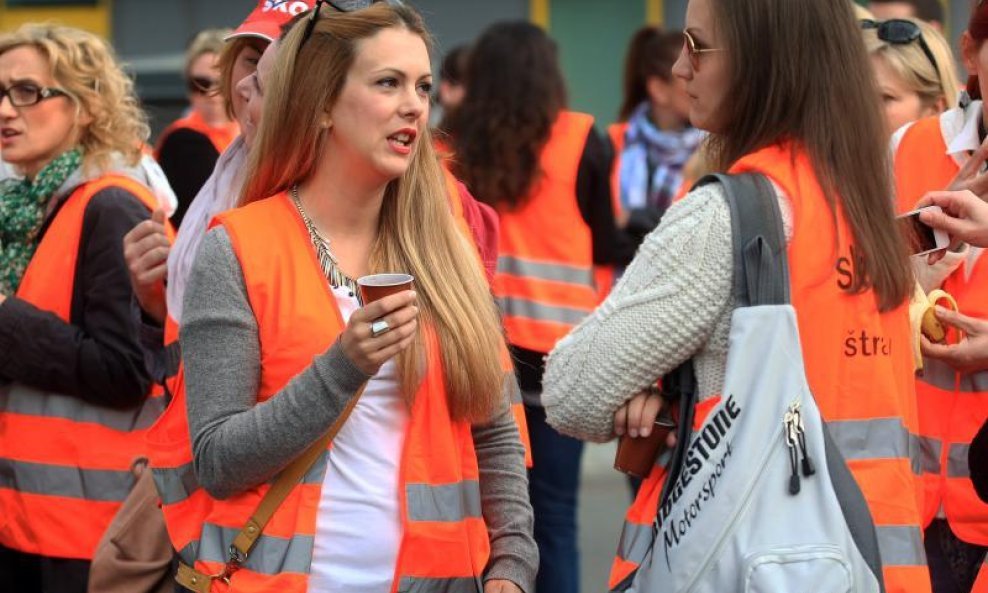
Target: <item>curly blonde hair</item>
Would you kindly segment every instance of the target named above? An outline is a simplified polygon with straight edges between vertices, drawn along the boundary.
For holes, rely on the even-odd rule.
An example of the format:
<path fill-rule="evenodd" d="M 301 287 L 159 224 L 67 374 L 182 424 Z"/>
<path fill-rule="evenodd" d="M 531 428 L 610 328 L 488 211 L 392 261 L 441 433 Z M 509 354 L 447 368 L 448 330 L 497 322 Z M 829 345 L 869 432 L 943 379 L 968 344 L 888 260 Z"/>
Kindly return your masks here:
<path fill-rule="evenodd" d="M 137 164 L 150 132 L 146 116 L 135 93 L 133 81 L 124 73 L 111 47 L 101 38 L 93 34 L 76 28 L 47 24 L 25 24 L 12 33 L 0 35 L 0 54 L 19 47 L 29 46 L 38 50 L 48 61 L 56 84 L 76 103 L 78 115 L 87 114 L 92 120 L 81 132 L 79 143 L 83 150 L 83 165 L 87 171 L 98 172 L 108 170 L 117 158 L 122 157 L 125 163 L 132 166 Z"/>

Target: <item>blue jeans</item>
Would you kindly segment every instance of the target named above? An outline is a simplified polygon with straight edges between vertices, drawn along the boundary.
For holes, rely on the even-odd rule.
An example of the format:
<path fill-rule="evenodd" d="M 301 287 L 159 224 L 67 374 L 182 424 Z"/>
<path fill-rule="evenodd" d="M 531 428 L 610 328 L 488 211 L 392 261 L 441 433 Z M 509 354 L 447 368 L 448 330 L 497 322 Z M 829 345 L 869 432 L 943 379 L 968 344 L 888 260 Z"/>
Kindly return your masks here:
<path fill-rule="evenodd" d="M 577 502 L 583 446 L 583 442 L 560 434 L 547 424 L 544 408 L 525 405 L 534 466 L 529 473 L 530 497 L 534 512 L 534 536 L 540 552 L 540 564 L 536 584 L 536 593 L 579 593 L 580 585 L 579 553 L 577 547 Z"/>

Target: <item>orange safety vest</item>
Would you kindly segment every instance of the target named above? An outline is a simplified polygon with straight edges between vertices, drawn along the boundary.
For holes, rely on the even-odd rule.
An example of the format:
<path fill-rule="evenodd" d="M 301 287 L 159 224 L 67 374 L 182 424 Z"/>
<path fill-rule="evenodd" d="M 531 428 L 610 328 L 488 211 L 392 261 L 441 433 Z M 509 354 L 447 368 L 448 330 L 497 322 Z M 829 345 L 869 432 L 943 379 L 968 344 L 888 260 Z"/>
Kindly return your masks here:
<path fill-rule="evenodd" d="M 970 479 L 967 459 L 969 446 L 988 414 L 988 370 L 962 374 L 939 360 L 924 359 L 924 370 L 917 379 L 923 478 L 925 489 L 924 525 L 929 525 L 942 506 L 952 531 L 963 541 L 983 546 L 988 545 L 988 505 L 977 496 Z M 895 167 L 898 207 L 900 211 L 912 210 L 916 202 L 928 191 L 945 189 L 960 169 L 957 163 L 948 153 L 937 115 L 917 122 L 904 134 L 895 157 Z M 970 269 L 967 260 L 945 280 L 942 288 L 954 296 L 962 313 L 978 318 L 988 318 L 988 258 L 983 253 Z"/>
<path fill-rule="evenodd" d="M 550 352 L 557 341 L 594 310 L 599 300 L 594 280 L 591 232 L 580 212 L 576 197 L 576 182 L 579 164 L 594 119 L 589 115 L 565 111 L 559 114 L 540 158 L 541 178 L 517 209 L 498 208 L 500 219 L 500 254 L 493 287 L 502 311 L 509 344 L 539 352 Z"/>
<path fill-rule="evenodd" d="M 202 117 L 198 111 L 192 110 L 188 115 L 173 122 L 162 132 L 155 149 L 155 159 L 160 161 L 160 151 L 166 140 L 171 133 L 181 129 L 189 129 L 200 133 L 207 137 L 221 155 L 240 133 L 239 125 L 235 122 L 216 127 L 210 126 Z"/>
<path fill-rule="evenodd" d="M 912 371 L 909 324 L 906 303 L 891 312 L 878 314 L 873 291 L 854 294 L 845 291 L 854 273 L 852 236 L 842 212 L 838 211 L 837 232 L 820 234 L 821 221 L 831 221 L 831 213 L 807 155 L 789 146 L 773 146 L 746 156 L 733 166 L 730 173 L 762 172 L 782 188 L 793 206 L 794 232 L 788 250 L 792 302 L 796 311 L 808 382 L 829 429 L 867 501 L 876 526 L 886 588 L 889 592 L 927 593 L 931 590 L 922 539 L 920 508 L 923 494 L 915 476 L 913 458 L 918 457 L 913 436 L 918 428 Z M 636 558 L 647 527 L 649 540 L 656 509 L 656 485 L 662 474 L 654 469 L 628 514 L 617 561 L 610 581 L 613 586 L 629 575 L 635 564 L 623 558 Z M 701 408 L 698 417 L 710 408 Z"/>
<path fill-rule="evenodd" d="M 399 494 L 403 529 L 392 590 L 441 590 L 482 588 L 479 580 L 490 556 L 489 538 L 480 505 L 479 472 L 469 423 L 450 421 L 437 341 L 431 335 L 428 341 L 428 368 L 411 410 L 401 461 Z M 244 275 L 248 298 L 258 322 L 262 367 L 258 397 L 261 402 L 272 396 L 330 346 L 345 326 L 334 298 L 328 290 L 302 220 L 286 193 L 217 216 L 228 233 Z M 322 483 L 328 460 L 324 454 L 278 508 L 243 568 L 233 574 L 228 589 L 220 582 L 214 583 L 214 591 L 306 591 Z M 163 510 L 180 524 L 169 523 L 174 541 L 177 526 L 188 539 L 179 549 L 184 559 L 194 559 L 196 569 L 209 575 L 220 571 L 227 559 L 226 549 L 270 487 L 266 483 L 222 501 L 209 498 L 200 488 L 193 494 L 207 501 L 205 518 L 175 512 L 180 504 L 187 506 L 185 477 L 166 468 L 155 468 L 157 482 L 171 488 L 163 494 Z M 279 250 L 253 240 L 262 234 L 279 238 Z M 293 317 L 285 319 L 283 311 L 294 311 Z"/>
<path fill-rule="evenodd" d="M 144 433 L 162 411 L 165 402 L 154 390 L 140 406 L 129 410 L 117 410 L 90 404 L 76 397 L 42 392 L 14 382 L 8 393 L 0 397 L 0 545 L 32 555 L 90 560 L 102 535 L 135 481 L 130 469 L 135 459 L 144 453 Z M 148 188 L 128 177 L 110 173 L 76 188 L 57 213 L 32 258 L 15 296 L 70 323 L 72 294 L 85 210 L 93 196 L 110 187 L 122 188 L 140 200 L 150 211 L 157 207 L 157 201 Z"/>

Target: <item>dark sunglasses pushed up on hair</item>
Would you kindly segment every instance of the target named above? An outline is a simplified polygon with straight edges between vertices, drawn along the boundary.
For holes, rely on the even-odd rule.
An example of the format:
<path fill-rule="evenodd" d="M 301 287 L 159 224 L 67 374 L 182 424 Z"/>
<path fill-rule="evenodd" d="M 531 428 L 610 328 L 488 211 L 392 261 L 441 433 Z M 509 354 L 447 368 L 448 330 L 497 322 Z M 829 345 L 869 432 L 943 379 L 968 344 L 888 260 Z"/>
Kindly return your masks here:
<path fill-rule="evenodd" d="M 917 41 L 921 49 L 933 66 L 939 79 L 940 75 L 939 66 L 935 57 L 924 38 L 920 26 L 915 22 L 904 19 L 891 19 L 883 21 L 877 21 L 869 19 L 864 19 L 859 22 L 864 30 L 875 29 L 878 39 L 887 43 L 899 45 L 908 44 Z"/>
<path fill-rule="evenodd" d="M 352 12 L 370 7 L 373 4 L 383 2 L 389 5 L 396 6 L 404 5 L 401 0 L 317 0 L 307 20 L 306 27 L 301 41 L 299 47 L 305 44 L 311 35 L 323 4 L 327 4 L 334 9 L 340 12 Z"/>
<path fill-rule="evenodd" d="M 217 79 L 207 77 L 193 76 L 188 79 L 188 88 L 190 92 L 202 94 L 210 94 L 218 91 L 220 81 Z"/>

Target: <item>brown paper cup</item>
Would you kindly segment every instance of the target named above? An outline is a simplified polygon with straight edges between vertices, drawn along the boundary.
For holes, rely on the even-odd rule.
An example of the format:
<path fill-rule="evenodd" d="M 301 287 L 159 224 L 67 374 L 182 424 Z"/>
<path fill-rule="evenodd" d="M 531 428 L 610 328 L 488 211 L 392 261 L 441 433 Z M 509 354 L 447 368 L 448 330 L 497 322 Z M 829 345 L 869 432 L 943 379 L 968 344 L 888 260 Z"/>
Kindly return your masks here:
<path fill-rule="evenodd" d="M 403 291 L 412 289 L 412 285 L 414 278 L 410 274 L 392 273 L 383 273 L 364 276 L 356 279 L 361 291 L 362 300 L 365 306 L 386 296 Z"/>

